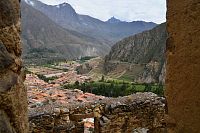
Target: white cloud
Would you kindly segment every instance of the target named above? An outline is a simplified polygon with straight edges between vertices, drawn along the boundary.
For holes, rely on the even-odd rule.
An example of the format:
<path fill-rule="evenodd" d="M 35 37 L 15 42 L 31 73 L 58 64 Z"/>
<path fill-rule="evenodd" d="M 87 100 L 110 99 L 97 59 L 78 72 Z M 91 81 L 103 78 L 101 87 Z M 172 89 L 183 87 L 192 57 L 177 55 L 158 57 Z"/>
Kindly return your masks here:
<path fill-rule="evenodd" d="M 40 0 L 43 2 L 47 4 L 54 5 L 66 2 L 72 5 L 72 6 L 76 11 L 77 13 L 91 16 L 102 20 L 105 21 L 110 18 L 110 17 L 115 16 L 115 17 L 125 21 L 134 21 L 138 20 L 151 21 L 158 23 L 161 23 L 166 21 L 166 0 Z"/>

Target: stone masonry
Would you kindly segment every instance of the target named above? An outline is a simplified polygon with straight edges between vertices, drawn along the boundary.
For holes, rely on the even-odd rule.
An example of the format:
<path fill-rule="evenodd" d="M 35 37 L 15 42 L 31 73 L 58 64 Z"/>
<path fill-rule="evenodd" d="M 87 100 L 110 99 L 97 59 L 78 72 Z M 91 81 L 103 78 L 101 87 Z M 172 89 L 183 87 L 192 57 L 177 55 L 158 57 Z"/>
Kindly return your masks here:
<path fill-rule="evenodd" d="M 164 118 L 165 106 L 164 101 L 165 103 L 165 99 L 156 95 L 152 93 L 139 93 L 128 96 L 111 100 L 110 99 L 106 99 L 101 102 L 101 106 L 100 106 L 94 110 L 95 118 L 95 133 L 133 133 L 134 130 L 138 128 L 144 128 L 148 129 L 148 132 L 157 133 L 164 133 L 165 129 Z"/>
<path fill-rule="evenodd" d="M 167 0 L 167 7 L 168 8 L 167 15 L 167 27 L 169 35 L 169 38 L 167 42 L 167 48 L 166 83 L 166 95 L 168 106 L 168 116 L 166 117 L 166 121 L 168 124 L 169 129 L 168 130 L 169 133 L 200 133 L 200 0 Z"/>
<path fill-rule="evenodd" d="M 21 52 L 22 54 L 20 35 L 20 9 L 19 0 L 0 0 L 0 133 L 24 133 L 28 132 L 27 101 L 27 94 L 26 89 L 23 84 L 24 78 L 24 74 L 22 69 Z"/>
<path fill-rule="evenodd" d="M 118 98 L 104 98 L 104 99 L 88 103 L 82 103 L 72 105 L 68 105 L 60 107 L 53 105 L 46 105 L 36 108 L 30 112 L 29 116 L 30 130 L 31 133 L 39 133 L 43 132 L 54 133 L 83 133 L 84 131 L 83 119 L 88 118 L 94 118 L 95 120 L 94 124 L 95 128 L 95 133 L 131 133 L 135 129 L 140 127 L 149 129 L 149 132 L 160 133 L 164 132 L 165 126 L 164 122 L 165 104 L 165 99 L 156 95 L 152 93 L 138 93 L 129 96 Z"/>

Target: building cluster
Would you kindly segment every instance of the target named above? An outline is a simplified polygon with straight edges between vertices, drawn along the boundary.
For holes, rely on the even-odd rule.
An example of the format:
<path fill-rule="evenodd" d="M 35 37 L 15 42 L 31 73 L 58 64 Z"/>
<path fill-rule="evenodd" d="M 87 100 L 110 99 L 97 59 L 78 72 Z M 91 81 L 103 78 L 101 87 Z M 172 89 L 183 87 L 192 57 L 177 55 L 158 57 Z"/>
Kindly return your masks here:
<path fill-rule="evenodd" d="M 63 75 L 58 76 L 58 78 L 52 81 L 51 82 L 55 84 L 58 84 L 63 85 L 67 83 L 75 83 L 77 81 L 80 83 L 91 81 L 91 78 L 87 76 L 82 75 L 78 75 L 76 71 L 70 71 L 66 73 L 61 74 Z"/>
<path fill-rule="evenodd" d="M 105 98 L 102 96 L 97 96 L 93 94 L 89 93 L 84 93 L 80 90 L 76 89 L 72 90 L 64 89 L 61 88 L 61 84 L 65 81 L 63 80 L 69 80 L 71 77 L 75 82 L 74 73 L 70 73 L 67 75 L 63 74 L 61 77 L 54 81 L 54 83 L 48 83 L 38 78 L 38 76 L 34 74 L 27 74 L 26 76 L 25 85 L 27 86 L 28 92 L 29 111 L 36 110 L 42 108 L 44 111 L 44 106 L 48 107 L 49 108 L 46 108 L 47 113 L 50 109 L 49 105 L 61 107 L 64 106 L 68 106 L 70 107 L 72 105 L 92 102 L 100 100 Z M 94 124 L 92 120 L 90 119 L 85 119 L 85 130 L 90 130 L 94 128 Z M 80 82 L 84 80 L 80 77 L 78 79 Z M 63 78 L 66 76 L 68 78 Z"/>

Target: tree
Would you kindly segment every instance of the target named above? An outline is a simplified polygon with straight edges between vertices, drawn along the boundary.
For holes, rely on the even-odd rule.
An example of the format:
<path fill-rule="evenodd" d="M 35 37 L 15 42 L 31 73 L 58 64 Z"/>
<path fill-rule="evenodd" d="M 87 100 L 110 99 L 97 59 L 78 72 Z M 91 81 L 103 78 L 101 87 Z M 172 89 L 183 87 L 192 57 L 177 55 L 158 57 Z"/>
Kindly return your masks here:
<path fill-rule="evenodd" d="M 145 84 L 145 88 L 144 91 L 147 92 L 151 92 L 152 89 L 150 84 Z"/>
<path fill-rule="evenodd" d="M 156 94 L 160 96 L 163 96 L 164 94 L 164 89 L 162 85 L 160 84 L 159 84 L 155 91 Z"/>
<path fill-rule="evenodd" d="M 78 89 L 79 89 L 79 81 L 76 81 L 75 84 L 75 88 Z"/>

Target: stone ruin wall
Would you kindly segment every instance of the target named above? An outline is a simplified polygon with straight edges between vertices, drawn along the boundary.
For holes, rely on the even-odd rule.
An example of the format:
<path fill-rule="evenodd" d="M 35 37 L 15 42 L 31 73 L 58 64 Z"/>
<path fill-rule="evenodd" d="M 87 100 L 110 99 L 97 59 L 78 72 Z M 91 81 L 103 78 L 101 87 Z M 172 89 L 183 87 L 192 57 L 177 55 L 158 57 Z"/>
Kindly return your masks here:
<path fill-rule="evenodd" d="M 0 0 L 0 133 L 24 133 L 28 132 L 27 106 L 27 94 L 26 89 L 23 84 L 24 78 L 25 76 L 22 70 L 22 66 L 21 53 L 22 53 L 20 36 L 20 9 L 19 0 Z"/>
<path fill-rule="evenodd" d="M 84 133 L 84 124 L 82 120 L 86 118 L 94 118 L 95 133 L 129 133 L 133 132 L 137 128 L 145 128 L 149 129 L 149 132 L 156 133 L 164 133 L 166 127 L 164 122 L 165 104 L 165 99 L 156 95 L 152 93 L 138 93 L 132 95 L 120 98 L 106 98 L 100 101 L 92 103 L 80 104 L 79 106 L 75 106 L 70 108 L 70 106 L 64 107 L 53 107 L 52 110 L 48 109 L 48 112 L 44 111 L 48 108 L 49 105 L 41 107 L 37 109 L 35 108 L 32 114 L 30 114 L 30 132 L 35 133 L 45 132 L 52 133 Z"/>
<path fill-rule="evenodd" d="M 166 82 L 166 95 L 168 106 L 168 117 L 166 117 L 166 121 L 168 124 L 169 129 L 168 132 L 171 133 L 200 133 L 200 0 L 168 0 L 167 3 L 168 3 L 167 8 L 168 8 L 167 15 L 167 29 L 169 34 L 169 38 L 167 42 L 167 63 L 166 67 L 167 71 Z"/>
<path fill-rule="evenodd" d="M 101 103 L 105 106 L 103 106 L 99 107 L 99 111 L 94 110 L 95 114 L 95 126 L 96 126 L 95 131 L 97 133 L 132 133 L 135 129 L 140 128 L 145 128 L 150 130 L 147 132 L 151 132 L 155 133 L 158 132 L 160 133 L 165 131 L 164 115 L 165 111 L 165 99 L 161 97 L 159 97 L 152 93 L 138 93 L 136 94 L 135 94 L 118 99 L 117 98 L 115 102 L 109 102 L 106 100 Z M 96 112 L 101 112 L 99 113 L 96 114 Z"/>

